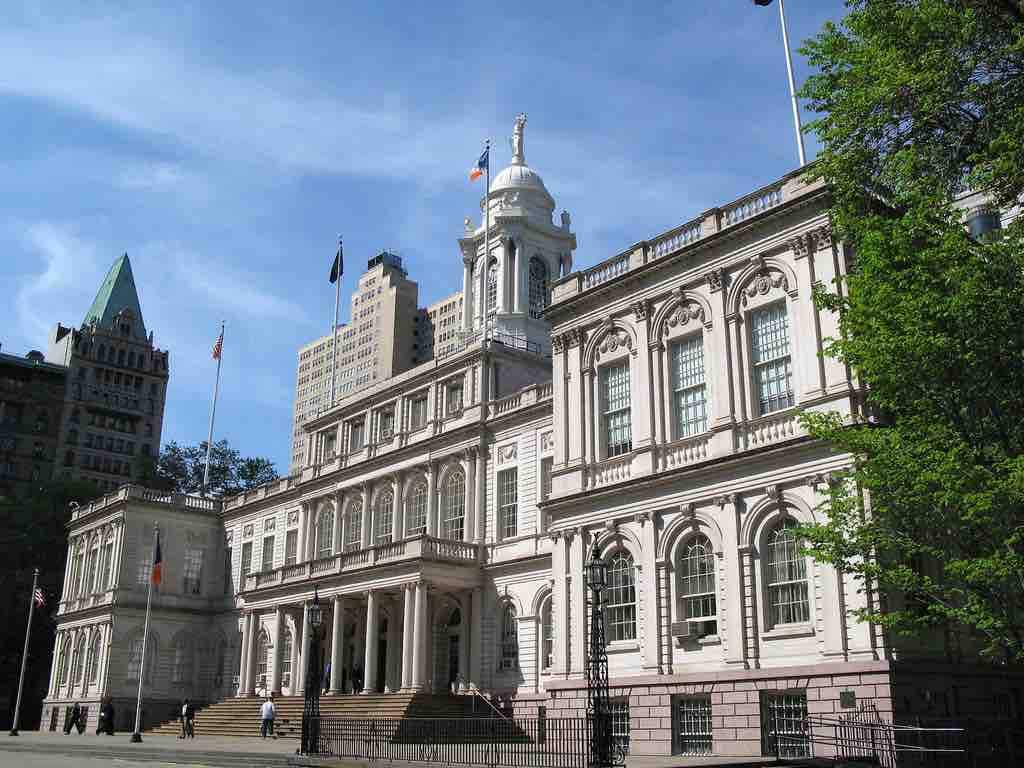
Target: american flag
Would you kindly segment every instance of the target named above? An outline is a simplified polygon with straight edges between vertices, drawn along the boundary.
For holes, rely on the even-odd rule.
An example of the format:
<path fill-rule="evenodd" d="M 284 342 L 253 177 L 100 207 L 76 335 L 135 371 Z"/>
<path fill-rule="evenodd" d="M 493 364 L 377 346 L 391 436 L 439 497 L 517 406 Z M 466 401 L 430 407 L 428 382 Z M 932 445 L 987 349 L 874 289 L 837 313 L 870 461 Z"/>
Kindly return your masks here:
<path fill-rule="evenodd" d="M 41 608 L 45 605 L 45 597 L 42 589 L 37 587 L 34 591 L 33 598 L 36 605 Z"/>
<path fill-rule="evenodd" d="M 221 354 L 223 341 L 223 329 L 216 340 L 214 345 L 212 349 L 212 359 L 218 360 L 221 358 Z"/>

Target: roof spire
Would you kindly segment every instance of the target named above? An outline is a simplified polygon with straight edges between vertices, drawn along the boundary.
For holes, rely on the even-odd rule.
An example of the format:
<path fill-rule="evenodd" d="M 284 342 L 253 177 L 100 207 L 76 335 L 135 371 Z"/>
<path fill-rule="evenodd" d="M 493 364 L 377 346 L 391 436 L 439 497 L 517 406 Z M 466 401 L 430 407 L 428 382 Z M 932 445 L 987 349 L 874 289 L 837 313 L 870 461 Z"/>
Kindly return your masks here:
<path fill-rule="evenodd" d="M 83 321 L 84 326 L 94 321 L 101 328 L 111 328 L 117 315 L 124 310 L 128 310 L 133 316 L 132 335 L 140 339 L 146 339 L 147 335 L 128 254 L 125 252 L 111 267 L 99 289 L 97 294 Z"/>

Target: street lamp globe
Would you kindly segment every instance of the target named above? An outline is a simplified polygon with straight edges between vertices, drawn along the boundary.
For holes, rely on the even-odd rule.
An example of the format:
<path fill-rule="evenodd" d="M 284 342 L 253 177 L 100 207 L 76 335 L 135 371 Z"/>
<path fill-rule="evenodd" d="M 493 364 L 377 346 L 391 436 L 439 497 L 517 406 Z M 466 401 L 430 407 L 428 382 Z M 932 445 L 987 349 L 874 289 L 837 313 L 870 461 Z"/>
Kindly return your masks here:
<path fill-rule="evenodd" d="M 591 557 L 586 567 L 588 584 L 591 590 L 598 593 L 602 592 L 607 586 L 607 564 L 601 556 L 600 550 L 596 542 L 591 552 Z"/>

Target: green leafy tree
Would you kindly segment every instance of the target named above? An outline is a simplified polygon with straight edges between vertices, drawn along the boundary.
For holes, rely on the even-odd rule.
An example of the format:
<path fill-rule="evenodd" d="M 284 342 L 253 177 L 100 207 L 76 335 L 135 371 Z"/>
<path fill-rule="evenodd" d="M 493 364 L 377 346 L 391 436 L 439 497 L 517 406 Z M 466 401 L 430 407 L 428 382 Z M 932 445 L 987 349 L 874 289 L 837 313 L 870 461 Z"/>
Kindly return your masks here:
<path fill-rule="evenodd" d="M 238 450 L 231 448 L 225 439 L 213 444 L 211 451 L 209 481 L 207 492 L 216 496 L 233 495 L 274 480 L 278 475 L 272 461 L 261 457 L 242 457 Z M 206 461 L 206 441 L 196 445 L 184 446 L 172 441 L 164 447 L 158 462 L 144 470 L 144 483 L 165 490 L 183 493 L 197 493 L 202 490 Z"/>
<path fill-rule="evenodd" d="M 34 610 L 32 632 L 19 727 L 30 729 L 38 726 L 41 704 L 48 684 L 55 632 L 55 618 L 62 588 L 67 551 L 66 525 L 70 518 L 70 502 L 85 504 L 99 494 L 90 482 L 60 481 L 38 485 L 20 497 L 0 501 L 0 567 L 0 624 L 8 630 L 0 634 L 0 713 L 5 728 L 13 715 L 34 569 L 39 568 L 39 585 L 46 599 L 45 607 Z"/>
<path fill-rule="evenodd" d="M 868 407 L 880 418 L 845 425 L 835 414 L 808 414 L 803 419 L 811 432 L 854 456 L 853 469 L 830 490 L 824 523 L 803 530 L 813 556 L 843 568 L 892 599 L 862 616 L 904 634 L 923 634 L 941 627 L 980 638 L 985 654 L 1006 661 L 1024 661 L 1024 253 L 1020 219 L 990 238 L 971 239 L 955 201 L 968 190 L 983 193 L 1000 206 L 1012 206 L 1024 191 L 1024 4 L 1010 0 L 852 0 L 842 25 L 829 24 L 802 49 L 816 71 L 802 91 L 820 117 L 810 125 L 824 147 L 809 173 L 828 182 L 834 193 L 833 224 L 855 255 L 854 267 L 844 283 L 816 293 L 817 303 L 839 313 L 841 334 L 826 350 L 849 364 L 868 392 Z"/>

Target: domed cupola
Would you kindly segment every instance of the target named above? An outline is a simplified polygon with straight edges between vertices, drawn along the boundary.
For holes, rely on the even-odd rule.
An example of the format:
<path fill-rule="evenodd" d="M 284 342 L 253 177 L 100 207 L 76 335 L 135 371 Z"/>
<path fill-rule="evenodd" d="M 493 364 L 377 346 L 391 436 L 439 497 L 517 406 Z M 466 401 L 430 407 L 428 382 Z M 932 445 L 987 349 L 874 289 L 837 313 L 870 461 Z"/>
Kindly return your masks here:
<path fill-rule="evenodd" d="M 526 116 L 521 114 L 517 117 L 511 142 L 513 155 L 510 164 L 493 179 L 490 186 L 489 197 L 492 201 L 497 199 L 506 203 L 517 202 L 516 193 L 529 197 L 531 203 L 542 206 L 550 213 L 555 209 L 555 201 L 548 191 L 540 175 L 525 163 L 524 131 Z"/>

